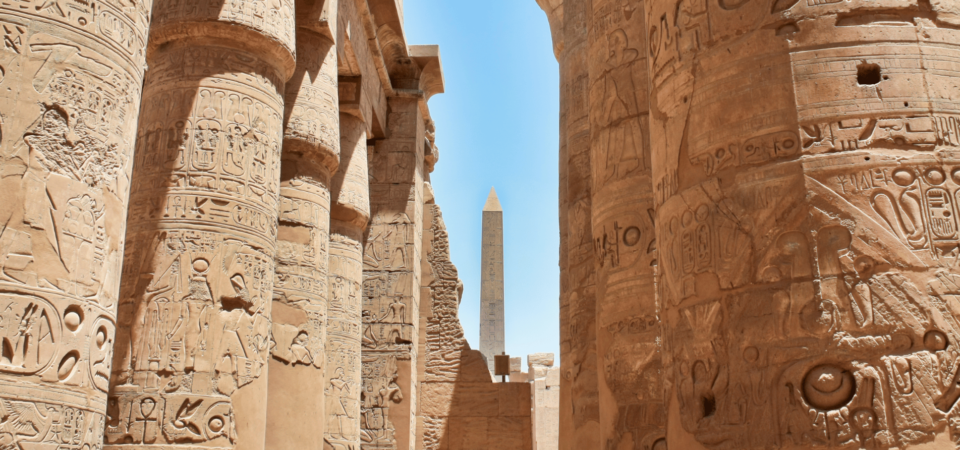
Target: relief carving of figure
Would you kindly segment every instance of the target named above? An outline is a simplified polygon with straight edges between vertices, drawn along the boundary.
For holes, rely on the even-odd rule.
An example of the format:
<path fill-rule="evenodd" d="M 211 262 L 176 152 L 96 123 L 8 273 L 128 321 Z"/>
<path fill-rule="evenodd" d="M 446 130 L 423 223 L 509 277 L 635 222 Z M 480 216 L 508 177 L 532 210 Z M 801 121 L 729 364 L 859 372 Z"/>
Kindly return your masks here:
<path fill-rule="evenodd" d="M 628 47 L 628 39 L 626 34 L 621 28 L 607 36 L 608 58 L 605 65 L 602 123 L 603 128 L 600 133 L 597 165 L 600 171 L 597 177 L 598 181 L 603 184 L 620 179 L 644 167 L 642 127 L 639 116 L 639 107 L 635 96 L 636 90 L 633 79 L 633 63 L 639 59 L 639 51 Z"/>

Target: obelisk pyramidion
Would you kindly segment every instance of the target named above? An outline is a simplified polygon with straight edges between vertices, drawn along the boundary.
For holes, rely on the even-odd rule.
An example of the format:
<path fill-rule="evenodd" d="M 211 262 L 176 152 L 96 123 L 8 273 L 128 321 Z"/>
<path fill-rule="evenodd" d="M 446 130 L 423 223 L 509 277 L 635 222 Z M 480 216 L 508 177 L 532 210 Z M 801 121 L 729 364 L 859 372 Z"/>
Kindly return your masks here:
<path fill-rule="evenodd" d="M 504 315 L 504 280 L 503 257 L 503 211 L 495 191 L 492 187 L 483 209 L 482 218 L 482 258 L 480 336 L 480 351 L 487 360 L 489 371 L 494 372 L 494 355 L 500 355 L 505 350 Z"/>

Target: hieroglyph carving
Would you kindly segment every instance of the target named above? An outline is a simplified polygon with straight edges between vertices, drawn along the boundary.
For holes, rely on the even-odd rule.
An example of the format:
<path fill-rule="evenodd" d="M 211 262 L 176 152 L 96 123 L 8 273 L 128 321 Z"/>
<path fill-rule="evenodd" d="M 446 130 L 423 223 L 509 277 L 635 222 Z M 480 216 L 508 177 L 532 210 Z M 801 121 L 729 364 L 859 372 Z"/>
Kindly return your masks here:
<path fill-rule="evenodd" d="M 750 1 L 656 0 L 647 2 L 653 114 L 651 118 L 652 159 L 658 207 L 656 212 L 667 394 L 678 403 L 680 425 L 669 432 L 712 449 L 829 448 L 906 448 L 956 439 L 958 329 L 956 305 L 960 243 L 957 220 L 958 164 L 953 117 L 960 111 L 960 98 L 952 87 L 960 74 L 953 65 L 933 62 L 960 59 L 957 30 L 942 7 L 910 0 L 880 2 L 857 0 L 845 2 L 806 0 Z"/>
<path fill-rule="evenodd" d="M 403 392 L 397 382 L 398 376 L 397 359 L 395 355 L 372 355 L 363 357 L 363 389 L 361 393 L 361 436 L 362 448 L 377 449 L 396 449 L 395 428 L 388 418 L 390 405 L 394 403 L 400 403 L 404 398 Z"/>
<path fill-rule="evenodd" d="M 457 269 L 450 260 L 449 239 L 439 206 L 428 203 L 425 207 L 431 210 L 424 216 L 432 218 L 430 227 L 432 238 L 426 258 L 430 265 L 434 278 L 429 287 L 432 300 L 432 308 L 426 331 L 425 378 L 423 383 L 453 383 L 457 381 L 460 370 L 462 352 L 466 343 L 459 317 L 460 284 Z M 427 450 L 441 450 L 441 443 L 449 441 L 446 436 L 448 418 L 444 416 L 432 416 L 426 415 L 424 419 L 423 447 Z"/>
<path fill-rule="evenodd" d="M 279 202 L 279 178 L 282 101 L 277 73 L 252 55 L 225 48 L 187 48 L 174 46 L 157 57 L 145 87 L 146 106 L 143 112 L 133 194 L 125 264 L 125 282 L 121 302 L 121 320 L 126 329 L 115 359 L 106 435 L 109 444 L 175 444 L 229 447 L 236 442 L 236 417 L 230 396 L 262 375 L 270 347 L 270 310 L 273 288 Z"/>
<path fill-rule="evenodd" d="M 69 3 L 57 0 L 0 1 L 0 192 L 0 329 L 0 447 L 101 448 L 116 326 L 116 312 L 137 116 L 139 109 L 150 1 L 125 4 L 116 1 Z"/>

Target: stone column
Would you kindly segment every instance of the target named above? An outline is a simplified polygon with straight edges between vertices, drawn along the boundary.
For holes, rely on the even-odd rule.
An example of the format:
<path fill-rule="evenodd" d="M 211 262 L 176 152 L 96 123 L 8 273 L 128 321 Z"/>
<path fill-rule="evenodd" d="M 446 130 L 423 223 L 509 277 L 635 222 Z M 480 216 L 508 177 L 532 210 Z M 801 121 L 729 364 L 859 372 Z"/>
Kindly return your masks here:
<path fill-rule="evenodd" d="M 225 3 L 213 0 L 200 2 L 164 2 L 155 9 L 139 134 L 119 315 L 122 332 L 118 336 L 109 403 L 106 437 L 107 448 L 139 447 L 263 449 L 265 435 L 268 355 L 270 350 L 270 317 L 279 206 L 280 146 L 283 137 L 284 83 L 294 70 L 293 2 L 232 1 Z"/>
<path fill-rule="evenodd" d="M 371 441 L 364 443 L 364 448 L 410 449 L 416 429 L 417 343 L 419 335 L 421 258 L 423 218 L 423 191 L 425 130 L 418 97 L 410 98 L 388 98 L 388 138 L 377 141 L 370 164 L 371 225 L 365 241 L 364 254 L 363 356 L 365 397 L 363 402 L 364 432 Z"/>
<path fill-rule="evenodd" d="M 658 245 L 661 253 L 663 314 L 671 448 L 700 449 L 838 448 L 952 448 L 960 430 L 955 405 L 960 395 L 956 365 L 960 328 L 957 321 L 958 195 L 960 184 L 958 141 L 960 34 L 955 6 L 942 1 L 891 1 L 880 5 L 873 1 L 832 2 L 781 0 L 771 2 L 650 0 L 646 3 L 652 92 L 652 158 L 656 187 Z"/>
<path fill-rule="evenodd" d="M 144 68 L 144 53 L 151 1 L 123 5 L 113 2 L 91 4 L 30 0 L 0 3 L 0 123 L 0 271 L 0 445 L 13 448 L 45 445 L 93 448 L 102 442 L 116 329 L 116 315 L 132 163 Z"/>
<path fill-rule="evenodd" d="M 599 427 L 598 366 L 596 347 L 596 258 L 593 245 L 592 216 L 591 126 L 589 116 L 588 27 L 592 9 L 592 0 L 566 0 L 563 5 L 564 45 L 560 58 L 565 112 L 561 132 L 565 134 L 565 158 L 560 163 L 566 165 L 566 197 L 561 199 L 561 205 L 565 205 L 567 222 L 566 259 L 561 261 L 562 281 L 567 304 L 561 304 L 566 320 L 561 325 L 561 362 L 562 382 L 561 401 L 569 400 L 561 405 L 561 449 L 601 448 Z"/>
<path fill-rule="evenodd" d="M 286 121 L 281 168 L 281 200 L 276 275 L 274 283 L 273 326 L 274 347 L 270 367 L 267 437 L 267 449 L 323 449 L 323 440 L 315 437 L 323 432 L 325 422 L 324 377 L 327 303 L 328 297 L 328 255 L 330 228 L 330 174 L 335 172 L 339 163 L 340 143 L 336 47 L 329 38 L 305 26 L 299 26 L 297 34 L 298 59 L 296 72 L 286 86 Z"/>
<path fill-rule="evenodd" d="M 331 195 L 332 199 L 328 278 L 327 337 L 325 342 L 326 362 L 325 376 L 326 422 L 323 439 L 334 448 L 359 448 L 361 428 L 361 395 L 363 386 L 361 379 L 361 320 L 363 268 L 363 235 L 370 217 L 367 157 L 367 128 L 364 122 L 352 115 L 340 113 L 341 163 L 331 182 Z"/>
<path fill-rule="evenodd" d="M 602 448 L 619 448 L 622 442 L 633 442 L 646 450 L 663 437 L 665 422 L 663 407 L 659 339 L 660 331 L 654 284 L 654 267 L 657 262 L 650 157 L 646 31 L 642 2 L 621 0 L 593 0 L 590 12 L 589 57 L 592 193 L 592 226 L 597 278 L 597 349 L 601 434 Z"/>

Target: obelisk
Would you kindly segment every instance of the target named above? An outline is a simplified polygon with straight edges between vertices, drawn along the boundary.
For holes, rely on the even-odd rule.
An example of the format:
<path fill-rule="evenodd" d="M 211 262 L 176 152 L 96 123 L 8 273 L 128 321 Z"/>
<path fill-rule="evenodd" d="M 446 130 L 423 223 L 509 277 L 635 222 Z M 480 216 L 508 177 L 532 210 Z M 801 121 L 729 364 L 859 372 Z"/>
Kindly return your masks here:
<path fill-rule="evenodd" d="M 494 372 L 494 356 L 504 353 L 504 287 L 503 252 L 503 212 L 494 188 L 492 188 L 483 209 L 482 218 L 482 260 L 480 338 L 480 351 L 487 360 L 489 371 Z"/>

